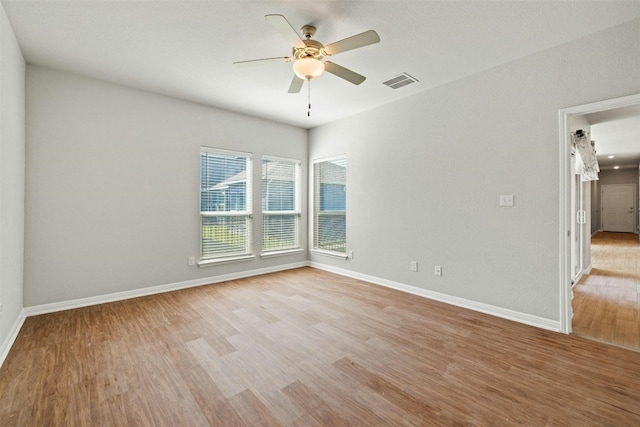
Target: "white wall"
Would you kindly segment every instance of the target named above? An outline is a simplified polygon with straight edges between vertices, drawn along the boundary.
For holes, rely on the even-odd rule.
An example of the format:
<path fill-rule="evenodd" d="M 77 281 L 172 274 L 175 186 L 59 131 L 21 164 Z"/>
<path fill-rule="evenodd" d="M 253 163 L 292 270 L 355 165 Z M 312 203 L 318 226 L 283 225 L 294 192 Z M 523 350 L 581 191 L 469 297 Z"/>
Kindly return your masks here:
<path fill-rule="evenodd" d="M 2 5 L 0 3 L 0 302 L 2 309 L 0 316 L 0 363 L 17 330 L 23 307 L 23 292 L 24 206 L 25 140 L 24 128 L 25 118 L 24 106 L 25 98 L 25 62 Z"/>
<path fill-rule="evenodd" d="M 303 177 L 307 172 L 307 134 L 305 130 L 270 122 L 36 66 L 28 65 L 26 74 L 27 86 L 26 109 L 27 127 L 26 218 L 24 303 L 26 307 L 95 296 L 230 274 L 241 271 L 275 268 L 282 265 L 306 261 L 307 254 L 264 259 L 201 268 L 187 265 L 188 256 L 199 254 L 199 151 L 200 145 L 251 152 L 254 156 L 254 183 L 259 190 L 261 156 L 266 154 L 303 160 Z M 254 205 L 258 210 L 255 216 L 254 248 L 259 255 L 261 238 L 260 191 L 254 191 Z M 306 224 L 301 242 L 306 247 Z M 306 208 L 306 194 L 302 201 Z"/>
<path fill-rule="evenodd" d="M 354 250 L 354 260 L 344 261 L 311 253 L 313 262 L 400 283 L 553 321 L 560 319 L 559 246 L 559 154 L 558 109 L 640 92 L 640 21 L 636 20 L 553 49 L 547 50 L 335 123 L 313 129 L 310 133 L 310 160 L 342 153 L 347 154 L 347 237 L 349 249 Z M 511 208 L 498 207 L 500 194 L 514 194 L 515 206 Z M 410 260 L 419 261 L 419 270 L 416 274 L 409 271 Z M 433 265 L 442 265 L 443 277 L 433 276 Z"/>

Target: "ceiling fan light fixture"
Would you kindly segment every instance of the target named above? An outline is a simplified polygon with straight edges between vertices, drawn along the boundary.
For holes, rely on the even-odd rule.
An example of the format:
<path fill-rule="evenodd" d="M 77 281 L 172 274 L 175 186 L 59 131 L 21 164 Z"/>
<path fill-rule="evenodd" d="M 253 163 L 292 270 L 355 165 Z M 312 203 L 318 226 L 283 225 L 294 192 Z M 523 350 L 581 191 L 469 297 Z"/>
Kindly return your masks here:
<path fill-rule="evenodd" d="M 309 80 L 319 77 L 325 71 L 325 66 L 323 62 L 319 60 L 312 57 L 305 57 L 294 62 L 293 67 L 295 73 L 298 77 L 302 79 Z"/>

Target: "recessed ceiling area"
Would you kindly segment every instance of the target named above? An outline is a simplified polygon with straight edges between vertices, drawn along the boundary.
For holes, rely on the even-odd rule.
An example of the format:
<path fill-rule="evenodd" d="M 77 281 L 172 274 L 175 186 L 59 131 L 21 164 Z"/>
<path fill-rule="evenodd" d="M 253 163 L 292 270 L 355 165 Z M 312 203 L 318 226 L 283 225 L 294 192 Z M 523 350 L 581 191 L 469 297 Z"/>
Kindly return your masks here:
<path fill-rule="evenodd" d="M 598 160 L 601 170 L 613 169 L 617 165 L 620 169 L 633 168 L 638 169 L 640 162 L 640 104 L 623 108 L 604 111 L 585 115 L 586 119 L 591 126 L 591 139 L 595 141 L 595 147 Z"/>
<path fill-rule="evenodd" d="M 247 0 L 243 1 L 37 1 L 1 0 L 27 62 L 87 76 L 305 128 L 313 128 L 441 85 L 632 20 L 640 18 L 640 1 L 317 1 Z M 268 14 L 283 14 L 296 30 L 307 24 L 317 28 L 314 38 L 325 45 L 371 29 L 380 34 L 380 43 L 335 55 L 335 62 L 367 77 L 363 83 L 356 86 L 328 73 L 313 81 L 311 93 L 313 105 L 311 116 L 307 117 L 307 87 L 294 94 L 286 93 L 293 75 L 291 62 L 239 69 L 232 64 L 237 61 L 291 55 L 291 47 L 264 18 Z M 402 73 L 412 76 L 418 82 L 395 90 L 382 83 Z"/>

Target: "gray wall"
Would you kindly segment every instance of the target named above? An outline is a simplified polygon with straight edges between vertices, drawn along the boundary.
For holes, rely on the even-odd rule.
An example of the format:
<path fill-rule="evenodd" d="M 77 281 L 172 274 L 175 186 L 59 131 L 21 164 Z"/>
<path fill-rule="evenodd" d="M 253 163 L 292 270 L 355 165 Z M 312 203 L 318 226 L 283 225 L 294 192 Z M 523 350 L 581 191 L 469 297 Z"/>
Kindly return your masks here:
<path fill-rule="evenodd" d="M 600 230 L 601 226 L 600 198 L 600 194 L 598 185 L 598 181 L 592 181 L 590 186 L 591 200 L 591 234 L 593 234 Z"/>
<path fill-rule="evenodd" d="M 367 275 L 543 318 L 560 321 L 559 188 L 559 152 L 558 113 L 560 109 L 640 92 L 640 20 L 631 22 L 451 83 L 341 121 L 314 129 L 310 133 L 310 160 L 346 152 L 347 158 L 347 247 L 354 251 L 354 259 L 345 261 L 311 253 L 312 261 L 329 267 Z M 498 207 L 500 194 L 514 194 L 515 206 L 511 208 Z M 419 272 L 409 272 L 410 260 L 419 261 Z M 443 277 L 434 277 L 433 265 L 442 265 Z"/>
<path fill-rule="evenodd" d="M 8 350 L 8 342 L 16 328 L 23 306 L 23 295 L 22 290 L 23 278 L 24 226 L 25 121 L 24 105 L 25 88 L 25 62 L 3 8 L 0 3 L 0 303 L 2 307 L 0 314 L 0 354 Z"/>
<path fill-rule="evenodd" d="M 188 281 L 306 261 L 307 253 L 264 259 L 259 256 L 261 238 L 260 191 L 254 191 L 254 249 L 258 256 L 254 260 L 208 267 L 187 266 L 188 256 L 199 255 L 199 147 L 203 145 L 254 153 L 254 186 L 259 190 L 261 156 L 266 154 L 303 160 L 303 177 L 307 174 L 307 134 L 305 130 L 220 110 L 28 64 L 26 75 L 27 90 L 26 101 L 27 133 L 26 212 L 24 304 L 30 306 L 96 296 Z M 306 248 L 306 223 L 301 244 Z M 306 217 L 306 194 L 302 200 Z"/>

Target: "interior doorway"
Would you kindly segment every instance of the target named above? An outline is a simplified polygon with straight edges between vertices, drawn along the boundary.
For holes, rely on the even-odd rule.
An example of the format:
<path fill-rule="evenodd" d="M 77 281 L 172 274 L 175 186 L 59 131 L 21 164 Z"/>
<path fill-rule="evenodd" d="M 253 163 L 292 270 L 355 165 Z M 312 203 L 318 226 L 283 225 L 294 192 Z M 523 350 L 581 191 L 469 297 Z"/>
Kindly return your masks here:
<path fill-rule="evenodd" d="M 572 285 L 580 273 L 576 274 L 576 244 L 584 249 L 587 243 L 575 243 L 581 241 L 576 234 L 581 232 L 577 219 L 580 215 L 576 214 L 576 181 L 571 153 L 571 122 L 572 118 L 589 114 L 603 113 L 634 106 L 640 106 L 640 94 L 625 97 L 612 99 L 565 109 L 559 111 L 560 149 L 560 213 L 561 217 L 559 238 L 560 254 L 560 326 L 561 332 L 568 333 L 572 332 L 572 322 L 573 312 L 571 303 L 573 295 L 572 290 Z M 583 264 L 581 268 L 586 268 Z"/>

